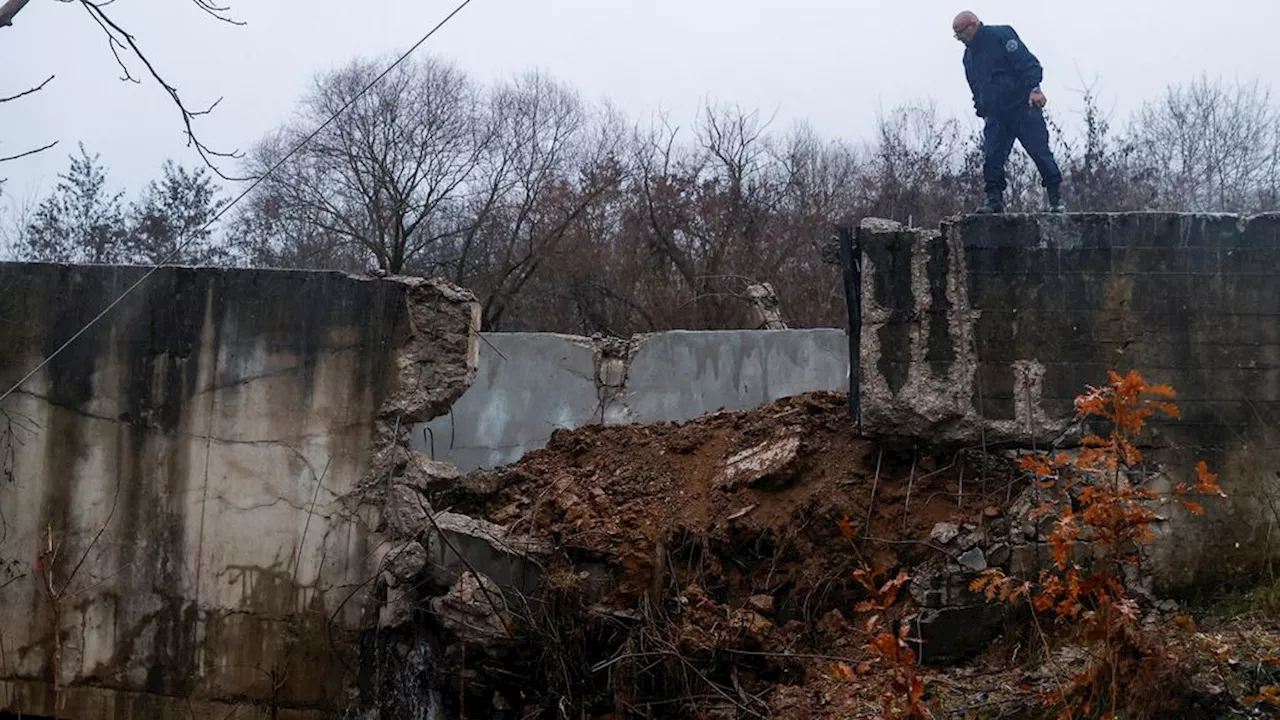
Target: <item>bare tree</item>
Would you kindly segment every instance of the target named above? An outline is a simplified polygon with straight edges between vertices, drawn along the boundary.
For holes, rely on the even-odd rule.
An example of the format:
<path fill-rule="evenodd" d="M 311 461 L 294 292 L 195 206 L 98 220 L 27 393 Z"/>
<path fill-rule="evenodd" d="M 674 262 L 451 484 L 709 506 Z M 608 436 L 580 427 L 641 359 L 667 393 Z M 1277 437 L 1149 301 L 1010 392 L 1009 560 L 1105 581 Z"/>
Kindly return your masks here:
<path fill-rule="evenodd" d="M 790 323 L 808 325 L 842 325 L 845 313 L 843 285 L 836 265 L 823 261 L 824 252 L 829 246 L 834 225 L 853 225 L 865 211 L 858 203 L 858 191 L 869 162 L 865 154 L 846 142 L 821 138 L 811 127 L 801 124 L 774 146 L 777 161 L 786 180 L 779 220 L 775 227 L 775 246 L 789 251 L 791 255 L 778 261 L 772 282 Z"/>
<path fill-rule="evenodd" d="M 484 327 L 498 327 L 548 263 L 559 258 L 562 245 L 591 207 L 618 186 L 626 170 L 619 162 L 621 134 L 613 132 L 592 132 L 610 127 L 607 122 L 599 124 L 574 91 L 543 74 L 533 73 L 494 89 L 490 94 L 489 117 L 494 129 L 470 201 L 457 255 L 451 262 L 456 280 L 469 284 L 482 298 Z"/>
<path fill-rule="evenodd" d="M 352 254 L 363 255 L 369 263 L 387 272 L 400 273 L 417 262 L 426 262 L 436 245 L 457 235 L 468 188 L 495 134 L 492 124 L 483 119 L 478 90 L 460 70 L 436 58 L 401 63 L 365 94 L 357 96 L 380 71 L 376 61 L 358 60 L 339 70 L 319 77 L 311 92 L 303 99 L 298 117 L 256 148 L 248 166 L 252 175 L 261 176 L 314 128 L 336 114 L 337 118 L 260 185 L 286 215 L 302 219 L 349 245 Z"/>
<path fill-rule="evenodd" d="M 1170 209 L 1251 212 L 1273 209 L 1280 180 L 1280 110 L 1271 100 L 1270 89 L 1255 82 L 1229 85 L 1203 76 L 1189 83 L 1171 86 L 1160 100 L 1147 103 L 1134 117 L 1130 130 L 1141 163 L 1157 177 L 1158 204 Z"/>
<path fill-rule="evenodd" d="M 395 272 L 442 274 L 477 292 L 487 329 L 622 334 L 678 328 L 755 327 L 752 290 L 771 286 L 790 327 L 843 324 L 843 290 L 837 268 L 823 260 L 833 226 L 873 215 L 929 227 L 948 215 L 969 211 L 982 189 L 981 135 L 924 101 L 907 103 L 879 116 L 876 135 L 863 144 L 824 139 L 804 124 L 779 134 L 755 111 L 711 103 L 687 129 L 660 118 L 646 127 L 634 127 L 620 114 L 587 106 L 570 88 L 536 72 L 485 90 L 448 66 L 431 61 L 398 74 L 323 133 L 251 198 L 234 234 L 247 240 L 250 262 L 316 267 L 380 267 Z M 1077 209 L 1122 211 L 1171 201 L 1182 182 L 1142 149 L 1154 139 L 1155 122 L 1115 133 L 1090 87 L 1079 123 L 1063 129 L 1052 116 L 1057 153 Z M 1246 199 L 1259 208 L 1276 203 L 1278 154 L 1268 151 L 1249 166 L 1219 161 L 1216 188 L 1247 187 Z M 316 122 L 350 99 L 369 77 L 369 65 L 358 64 L 321 79 L 302 107 Z M 1042 204 L 1038 172 L 1025 154 L 1015 153 L 1007 165 L 1009 209 L 1037 212 Z M 1274 111 L 1265 99 L 1260 104 L 1238 103 L 1239 115 L 1253 111 L 1256 146 L 1275 148 Z M 263 142 L 253 159 L 260 171 L 282 156 L 301 129 L 289 125 Z M 1217 156 L 1232 157 L 1219 142 Z"/>
<path fill-rule="evenodd" d="M 934 224 L 943 217 L 961 210 L 973 184 L 965 182 L 965 143 L 960 124 L 955 118 L 942 118 L 933 102 L 913 102 L 898 106 L 878 118 L 875 140 L 868 149 L 869 163 L 862 185 L 862 203 L 869 214 L 918 225 Z"/>
<path fill-rule="evenodd" d="M 229 245 L 240 261 L 252 267 L 271 267 L 301 269 L 334 269 L 354 272 L 368 269 L 367 254 L 361 248 L 313 223 L 311 215 L 282 196 L 278 189 L 267 187 L 255 192 L 244 199 L 230 222 L 227 234 Z"/>
<path fill-rule="evenodd" d="M 1079 125 L 1074 130 L 1062 127 L 1052 118 L 1047 119 L 1058 145 L 1055 151 L 1071 194 L 1069 201 L 1078 211 L 1113 212 L 1148 209 L 1155 206 L 1157 198 L 1156 169 L 1140 161 L 1132 136 L 1114 130 L 1109 115 L 1101 107 L 1096 87 L 1088 84 L 1080 93 L 1083 109 L 1079 115 Z"/>

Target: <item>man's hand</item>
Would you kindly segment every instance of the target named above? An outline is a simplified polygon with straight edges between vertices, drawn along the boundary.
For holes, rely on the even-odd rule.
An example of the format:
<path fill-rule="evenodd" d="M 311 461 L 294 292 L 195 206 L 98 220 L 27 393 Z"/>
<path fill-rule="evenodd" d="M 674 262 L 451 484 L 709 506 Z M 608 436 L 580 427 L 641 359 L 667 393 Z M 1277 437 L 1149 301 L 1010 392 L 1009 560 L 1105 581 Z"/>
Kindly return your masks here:
<path fill-rule="evenodd" d="M 1047 99 L 1040 88 L 1036 88 L 1031 91 L 1029 98 L 1029 105 L 1038 108 L 1043 108 L 1047 103 Z"/>

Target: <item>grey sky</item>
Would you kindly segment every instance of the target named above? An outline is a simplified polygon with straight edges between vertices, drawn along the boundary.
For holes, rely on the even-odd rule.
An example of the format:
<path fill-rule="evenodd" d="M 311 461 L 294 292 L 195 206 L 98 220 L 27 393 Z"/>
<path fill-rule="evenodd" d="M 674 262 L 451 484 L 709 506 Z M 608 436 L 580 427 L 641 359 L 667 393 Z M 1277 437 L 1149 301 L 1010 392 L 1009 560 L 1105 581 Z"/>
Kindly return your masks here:
<path fill-rule="evenodd" d="M 449 58 L 482 82 L 540 67 L 574 86 L 589 100 L 608 98 L 635 120 L 664 107 L 676 122 L 686 124 L 707 97 L 777 113 L 778 128 L 806 118 L 824 135 L 858 139 L 868 135 L 878 111 L 911 99 L 932 97 L 945 113 L 972 118 L 960 61 L 962 46 L 950 36 L 949 21 L 964 3 L 921 0 L 889 2 L 812 0 L 475 0 L 422 49 Z M 224 96 L 222 104 L 197 125 L 207 143 L 220 149 L 244 148 L 287 117 L 313 74 L 359 55 L 380 55 L 405 48 L 453 8 L 457 0 L 238 0 L 231 13 L 248 24 L 237 28 L 213 21 L 186 0 L 119 0 L 110 7 L 194 107 Z M 1275 0 L 1083 0 L 1037 3 L 1013 0 L 979 0 L 967 5 L 988 22 L 1013 25 L 1047 69 L 1044 87 L 1054 111 L 1076 110 L 1082 80 L 1098 80 L 1104 104 L 1122 117 L 1171 81 L 1189 80 L 1201 71 L 1228 79 L 1261 80 L 1280 92 L 1280 53 L 1272 37 L 1280 23 L 1280 3 Z M 58 139 L 57 149 L 0 167 L 10 203 L 49 189 L 79 140 L 103 156 L 115 185 L 130 191 L 157 174 L 164 157 L 199 162 L 184 145 L 179 116 L 157 85 L 122 83 L 106 42 L 90 17 L 75 5 L 33 0 L 10 28 L 0 29 L 0 61 L 5 69 L 0 95 L 16 92 L 52 73 L 58 76 L 43 93 L 3 107 L 0 155 Z"/>

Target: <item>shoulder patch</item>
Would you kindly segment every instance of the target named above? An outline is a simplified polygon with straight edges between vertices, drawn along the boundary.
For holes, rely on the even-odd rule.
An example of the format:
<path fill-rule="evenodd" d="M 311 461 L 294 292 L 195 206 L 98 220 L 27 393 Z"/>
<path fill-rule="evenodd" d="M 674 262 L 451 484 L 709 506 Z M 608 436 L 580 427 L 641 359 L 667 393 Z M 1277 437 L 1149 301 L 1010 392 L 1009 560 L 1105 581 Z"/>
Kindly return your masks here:
<path fill-rule="evenodd" d="M 1019 47 L 1019 43 L 1017 39 L 1009 39 L 1005 44 L 1005 48 L 1007 52 L 1011 53 L 1017 51 Z"/>

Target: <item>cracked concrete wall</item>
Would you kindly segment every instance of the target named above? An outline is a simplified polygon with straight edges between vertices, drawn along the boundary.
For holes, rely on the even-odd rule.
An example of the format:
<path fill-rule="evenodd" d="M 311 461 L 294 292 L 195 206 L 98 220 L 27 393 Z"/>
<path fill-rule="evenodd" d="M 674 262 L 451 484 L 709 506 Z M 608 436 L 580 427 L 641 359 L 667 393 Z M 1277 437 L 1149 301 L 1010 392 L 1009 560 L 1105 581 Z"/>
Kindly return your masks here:
<path fill-rule="evenodd" d="M 476 381 L 446 414 L 414 429 L 413 446 L 433 458 L 454 463 L 463 471 L 500 466 L 545 445 L 554 430 L 596 423 L 619 424 L 689 420 L 705 413 L 753 407 L 783 397 L 817 390 L 848 390 L 848 338 L 841 329 L 739 331 L 672 331 L 621 339 L 535 333 L 483 333 Z"/>
<path fill-rule="evenodd" d="M 162 268 L 0 406 L 0 608 L 0 711 L 52 715 L 52 679 L 64 688 L 59 717 L 87 720 L 122 717 L 225 717 L 237 706 L 236 717 L 329 717 L 345 705 L 344 685 L 355 657 L 354 636 L 367 625 L 359 593 L 376 571 L 377 516 L 349 498 L 371 466 L 379 418 L 411 406 L 414 420 L 429 419 L 460 395 L 475 373 L 475 304 L 469 293 L 440 282 L 406 278 L 373 279 L 334 273 Z M 7 389 L 141 276 L 146 268 L 0 263 L 0 385 Z"/>
<path fill-rule="evenodd" d="M 1026 446 L 1071 440 L 1072 400 L 1090 384 L 1105 382 L 1107 371 L 1137 369 L 1151 382 L 1170 384 L 1177 390 L 1182 419 L 1152 426 L 1150 457 L 1167 467 L 1169 479 L 1182 480 L 1198 458 L 1219 470 L 1230 501 L 1209 503 L 1208 518 L 1193 521 L 1170 507 L 1183 531 L 1165 533 L 1153 553 L 1161 570 L 1157 581 L 1170 588 L 1242 577 L 1280 554 L 1280 376 L 1280 215 L 1246 216 L 1166 213 L 967 216 L 943 223 L 939 231 L 909 230 L 879 221 L 867 222 L 857 231 L 863 261 L 862 394 L 865 427 L 871 432 L 914 436 L 969 445 L 1011 443 Z"/>

